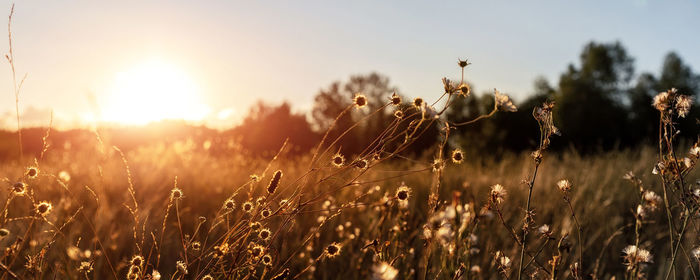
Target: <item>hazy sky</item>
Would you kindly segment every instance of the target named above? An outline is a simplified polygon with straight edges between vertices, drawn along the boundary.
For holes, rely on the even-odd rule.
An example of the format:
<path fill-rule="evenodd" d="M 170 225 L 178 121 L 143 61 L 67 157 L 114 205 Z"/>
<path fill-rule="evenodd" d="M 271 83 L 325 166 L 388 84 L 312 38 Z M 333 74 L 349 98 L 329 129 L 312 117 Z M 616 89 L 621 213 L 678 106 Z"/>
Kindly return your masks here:
<path fill-rule="evenodd" d="M 675 51 L 698 72 L 700 65 L 700 1 L 326 1 L 98 1 L 18 1 L 13 24 L 15 56 L 18 74 L 28 73 L 20 104 L 21 108 L 35 107 L 26 113 L 25 122 L 32 124 L 48 123 L 48 110 L 53 109 L 57 119 L 66 125 L 78 123 L 92 112 L 91 95 L 103 111 L 140 117 L 142 108 L 169 106 L 175 111 L 183 111 L 176 104 L 191 104 L 213 125 L 233 124 L 257 98 L 272 101 L 288 100 L 299 110 L 310 108 L 314 93 L 336 80 L 345 79 L 350 75 L 376 71 L 388 75 L 405 95 L 433 98 L 441 93 L 441 76 L 457 77 L 456 58 L 469 58 L 473 63 L 466 75 L 479 92 L 496 87 L 520 100 L 531 92 L 533 79 L 543 74 L 553 83 L 569 63 L 577 61 L 583 45 L 590 40 L 605 42 L 620 40 L 636 60 L 636 71 L 658 71 L 663 57 L 668 51 Z M 178 74 L 162 76 L 147 88 L 157 91 L 183 87 L 195 87 L 197 100 L 183 99 L 173 104 L 161 93 L 149 97 L 147 92 L 123 96 L 124 89 L 139 85 L 120 86 L 120 73 L 141 73 L 133 70 L 154 61 L 161 66 L 150 69 L 172 68 Z M 15 125 L 8 119 L 15 108 L 8 63 L 3 63 L 0 73 L 0 126 Z M 118 94 L 132 101 L 112 101 L 115 86 L 123 89 Z M 6 2 L 4 14 L 9 14 L 11 2 Z M 172 86 L 163 85 L 163 79 L 173 81 Z M 6 53 L 7 45 L 5 38 L 0 45 Z"/>

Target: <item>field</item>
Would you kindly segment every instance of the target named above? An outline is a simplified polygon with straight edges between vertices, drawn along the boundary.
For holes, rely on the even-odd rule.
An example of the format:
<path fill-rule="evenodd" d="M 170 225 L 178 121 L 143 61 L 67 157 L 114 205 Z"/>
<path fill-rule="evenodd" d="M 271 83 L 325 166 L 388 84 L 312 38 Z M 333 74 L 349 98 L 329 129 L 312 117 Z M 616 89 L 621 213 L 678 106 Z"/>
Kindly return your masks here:
<path fill-rule="evenodd" d="M 509 154 L 499 158 L 468 155 L 436 143 L 435 156 L 406 157 L 400 151 L 425 127 L 436 122 L 415 106 L 404 109 L 420 116 L 399 132 L 400 118 L 391 122 L 383 134 L 368 143 L 367 152 L 351 157 L 340 154 L 334 140 L 326 137 L 313 154 L 289 155 L 290 146 L 282 145 L 276 155 L 254 156 L 242 151 L 223 156 L 210 152 L 211 142 L 181 141 L 142 147 L 126 153 L 104 141 L 97 130 L 92 137 L 55 150 L 49 145 L 33 158 L 2 163 L 2 177 L 7 187 L 3 193 L 2 243 L 5 249 L 2 264 L 3 278 L 120 279 L 487 279 L 526 277 L 537 279 L 595 278 L 662 278 L 669 274 L 679 278 L 693 278 L 697 267 L 694 246 L 697 227 L 682 214 L 685 205 L 676 196 L 695 201 L 692 193 L 696 153 L 693 149 L 686 161 L 651 174 L 660 156 L 655 146 L 583 157 L 575 152 L 547 153 L 547 139 L 556 132 L 546 103 L 535 115 L 539 118 L 543 136 L 535 153 Z M 683 243 L 669 241 L 668 218 L 683 231 Z M 663 194 L 666 186 L 670 203 L 668 212 L 656 193 Z M 674 179 L 674 168 L 682 168 L 682 182 Z M 493 113 L 509 109 L 497 101 Z"/>

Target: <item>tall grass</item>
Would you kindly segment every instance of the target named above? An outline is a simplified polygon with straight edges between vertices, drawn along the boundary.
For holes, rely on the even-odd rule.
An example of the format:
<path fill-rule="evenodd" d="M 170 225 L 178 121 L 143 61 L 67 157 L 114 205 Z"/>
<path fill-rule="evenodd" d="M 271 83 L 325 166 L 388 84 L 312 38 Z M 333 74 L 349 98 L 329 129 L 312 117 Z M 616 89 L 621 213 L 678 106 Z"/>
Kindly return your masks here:
<path fill-rule="evenodd" d="M 333 124 L 310 155 L 290 156 L 286 141 L 271 159 L 239 153 L 226 158 L 209 155 L 208 146 L 191 141 L 153 145 L 125 153 L 95 132 L 95 138 L 66 150 L 51 150 L 48 129 L 41 154 L 34 159 L 0 163 L 6 191 L 0 193 L 3 203 L 0 223 L 1 279 L 302 279 L 505 279 L 695 278 L 700 250 L 696 248 L 698 199 L 700 191 L 690 180 L 698 175 L 694 168 L 700 155 L 698 144 L 682 151 L 675 142 L 674 120 L 686 116 L 689 99 L 673 90 L 658 94 L 654 104 L 661 116 L 659 146 L 583 157 L 574 151 L 550 155 L 546 149 L 559 132 L 551 116 L 556 104 L 551 100 L 533 110 L 533 121 L 540 123 L 540 142 L 531 153 L 507 155 L 497 160 L 488 156 L 466 158 L 459 148 L 449 146 L 451 132 L 492 116 L 518 110 L 509 97 L 495 90 L 493 111 L 469 121 L 454 124 L 442 114 L 452 105 L 472 97 L 464 78 L 464 70 L 470 63 L 460 60 L 461 79 L 458 83 L 443 78 L 444 94 L 432 103 L 419 97 L 407 102 L 394 95 L 373 112 L 367 109 L 367 99 L 360 92 L 338 118 L 355 110 L 365 116 L 342 132 Z M 365 121 L 393 112 L 394 117 L 379 135 L 364 140 L 365 149 L 360 154 L 344 154 L 342 138 Z M 405 150 L 435 125 L 440 136 L 429 156 L 411 157 Z M 17 103 L 22 82 L 14 86 Z"/>

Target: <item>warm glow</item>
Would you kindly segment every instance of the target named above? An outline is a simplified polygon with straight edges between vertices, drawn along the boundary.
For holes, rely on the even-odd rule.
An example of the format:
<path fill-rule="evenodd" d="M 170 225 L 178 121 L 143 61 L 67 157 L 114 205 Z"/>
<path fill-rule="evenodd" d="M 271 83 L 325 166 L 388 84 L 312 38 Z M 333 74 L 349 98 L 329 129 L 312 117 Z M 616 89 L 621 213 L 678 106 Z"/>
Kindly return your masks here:
<path fill-rule="evenodd" d="M 113 86 L 107 91 L 108 94 L 101 104 L 102 114 L 102 120 L 109 122 L 115 122 L 127 124 L 141 124 L 168 119 L 201 120 L 205 117 L 209 110 L 201 99 L 201 94 L 198 87 L 186 72 L 174 65 L 158 61 L 150 61 L 123 72 L 117 73 L 115 77 Z"/>

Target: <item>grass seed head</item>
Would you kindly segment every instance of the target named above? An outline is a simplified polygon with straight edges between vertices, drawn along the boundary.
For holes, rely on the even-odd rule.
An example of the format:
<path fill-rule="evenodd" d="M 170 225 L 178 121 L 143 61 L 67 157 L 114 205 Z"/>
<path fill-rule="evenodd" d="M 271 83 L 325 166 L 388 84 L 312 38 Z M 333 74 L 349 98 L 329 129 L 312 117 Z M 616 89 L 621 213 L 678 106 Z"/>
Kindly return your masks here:
<path fill-rule="evenodd" d="M 282 176 L 282 172 L 281 170 L 277 170 L 274 174 L 267 188 L 267 192 L 270 194 L 273 194 L 279 185 Z"/>

